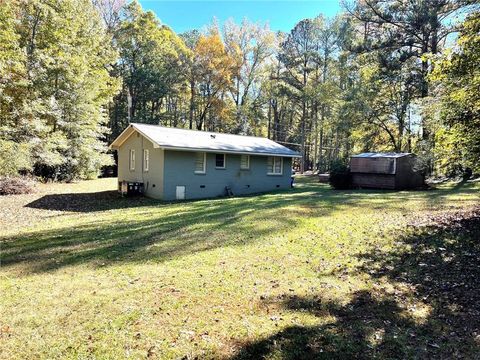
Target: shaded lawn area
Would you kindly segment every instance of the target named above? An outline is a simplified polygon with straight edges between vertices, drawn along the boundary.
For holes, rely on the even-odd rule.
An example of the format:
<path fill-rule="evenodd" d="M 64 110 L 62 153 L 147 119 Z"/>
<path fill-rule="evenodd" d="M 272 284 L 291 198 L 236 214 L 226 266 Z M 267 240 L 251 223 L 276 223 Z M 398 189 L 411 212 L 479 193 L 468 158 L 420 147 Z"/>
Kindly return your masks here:
<path fill-rule="evenodd" d="M 70 358 L 87 357 L 110 358 L 138 357 L 165 358 L 372 358 L 474 357 L 480 352 L 479 239 L 480 224 L 478 212 L 465 210 L 475 207 L 480 199 L 478 185 L 444 186 L 436 190 L 408 192 L 372 191 L 333 191 L 313 178 L 300 178 L 294 190 L 249 197 L 216 199 L 169 204 L 147 199 L 122 199 L 114 193 L 115 179 L 88 182 L 22 199 L 22 219 L 1 237 L 0 358 Z M 0 198 L 1 213 L 15 201 Z M 29 223 L 24 221 L 30 210 L 36 217 Z"/>

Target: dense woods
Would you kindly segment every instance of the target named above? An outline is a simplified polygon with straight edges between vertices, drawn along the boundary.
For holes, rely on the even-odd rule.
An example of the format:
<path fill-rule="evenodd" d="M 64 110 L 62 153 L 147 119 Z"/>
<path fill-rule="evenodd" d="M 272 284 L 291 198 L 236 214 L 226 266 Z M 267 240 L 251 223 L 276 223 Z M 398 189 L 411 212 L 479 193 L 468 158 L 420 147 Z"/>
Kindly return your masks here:
<path fill-rule="evenodd" d="M 153 13 L 144 11 L 138 3 L 111 0 L 0 0 L 0 175 L 30 174 L 58 180 L 95 177 L 103 166 L 112 164 L 112 155 L 107 152 L 107 145 L 131 122 L 137 122 L 220 132 L 266 136 L 301 152 L 305 156 L 297 165 L 300 170 L 328 171 L 332 163 L 346 160 L 351 154 L 362 151 L 405 151 L 419 153 L 424 169 L 431 174 L 450 176 L 480 172 L 480 16 L 476 2 L 465 0 L 429 0 L 404 2 L 399 0 L 361 0 L 344 3 L 344 13 L 332 19 L 321 16 L 302 20 L 288 33 L 272 32 L 266 24 L 252 23 L 245 19 L 239 24 L 231 20 L 219 25 L 214 19 L 208 27 L 179 34 L 160 22 Z"/>

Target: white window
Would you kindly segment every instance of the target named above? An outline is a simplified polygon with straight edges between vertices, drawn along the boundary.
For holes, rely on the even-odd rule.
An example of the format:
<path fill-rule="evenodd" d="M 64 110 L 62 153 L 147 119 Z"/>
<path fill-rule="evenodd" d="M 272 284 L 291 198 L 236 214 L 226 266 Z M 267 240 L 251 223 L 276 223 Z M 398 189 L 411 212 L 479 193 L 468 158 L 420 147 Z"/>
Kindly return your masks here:
<path fill-rule="evenodd" d="M 270 175 L 282 175 L 283 171 L 283 158 L 281 157 L 268 157 L 267 164 L 267 174 Z"/>
<path fill-rule="evenodd" d="M 216 154 L 215 157 L 215 165 L 217 169 L 225 169 L 226 159 L 226 155 L 224 154 Z"/>
<path fill-rule="evenodd" d="M 195 162 L 195 173 L 200 174 L 205 174 L 206 172 L 206 153 L 204 152 L 198 152 L 196 153 Z"/>
<path fill-rule="evenodd" d="M 144 149 L 144 155 L 143 160 L 144 172 L 149 171 L 149 151 L 148 149 Z"/>
<path fill-rule="evenodd" d="M 130 151 L 130 170 L 135 170 L 135 151 L 136 150 L 132 149 Z"/>
<path fill-rule="evenodd" d="M 248 170 L 250 167 L 250 156 L 248 155 L 241 155 L 240 160 L 240 169 Z"/>

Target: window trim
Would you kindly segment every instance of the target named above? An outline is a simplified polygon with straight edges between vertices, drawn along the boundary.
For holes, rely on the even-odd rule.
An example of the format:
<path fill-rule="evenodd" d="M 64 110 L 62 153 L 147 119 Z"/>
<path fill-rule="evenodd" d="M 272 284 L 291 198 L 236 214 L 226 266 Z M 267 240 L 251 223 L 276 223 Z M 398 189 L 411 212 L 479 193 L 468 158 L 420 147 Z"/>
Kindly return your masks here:
<path fill-rule="evenodd" d="M 267 159 L 267 175 L 278 176 L 284 175 L 283 174 L 283 157 L 279 156 L 269 156 Z M 273 172 L 268 172 L 268 164 L 269 158 L 272 158 L 273 160 L 272 168 Z M 276 164 L 276 159 L 280 159 L 280 172 L 275 172 L 275 167 L 276 169 L 275 162 Z"/>
<path fill-rule="evenodd" d="M 195 156 L 194 171 L 195 174 L 206 174 L 206 152 L 195 152 Z M 198 170 L 196 170 L 196 161 L 198 154 L 200 154 L 203 153 L 203 169 L 202 171 Z"/>
<path fill-rule="evenodd" d="M 215 169 L 219 169 L 222 170 L 226 169 L 226 154 L 224 153 L 215 153 Z M 216 160 L 217 155 L 223 155 L 223 167 L 221 167 L 217 166 L 216 162 L 217 158 Z"/>
<path fill-rule="evenodd" d="M 241 154 L 240 157 L 240 169 L 243 170 L 250 170 L 250 155 L 245 154 Z M 242 167 L 242 156 L 245 156 L 247 159 L 247 165 L 246 167 Z"/>
<path fill-rule="evenodd" d="M 130 171 L 135 171 L 135 159 L 136 155 L 135 153 L 135 149 L 130 149 L 129 154 L 129 167 Z"/>
<path fill-rule="evenodd" d="M 143 152 L 143 170 L 144 172 L 148 172 L 149 170 L 149 149 L 144 149 Z"/>

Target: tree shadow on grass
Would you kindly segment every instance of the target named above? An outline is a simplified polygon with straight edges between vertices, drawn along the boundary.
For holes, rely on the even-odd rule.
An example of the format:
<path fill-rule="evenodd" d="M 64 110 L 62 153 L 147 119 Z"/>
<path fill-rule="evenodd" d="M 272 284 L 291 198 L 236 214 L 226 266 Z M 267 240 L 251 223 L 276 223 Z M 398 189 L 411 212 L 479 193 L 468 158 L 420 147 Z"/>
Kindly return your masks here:
<path fill-rule="evenodd" d="M 327 215 L 332 208 L 318 206 L 317 200 L 301 192 L 268 194 L 257 197 L 233 198 L 184 202 L 170 204 L 149 199 L 124 199 L 105 192 L 110 204 L 105 208 L 102 201 L 97 201 L 98 193 L 91 193 L 86 208 L 93 208 L 97 202 L 98 211 L 128 208 L 130 200 L 136 208 L 128 212 L 119 212 L 117 219 L 114 213 L 100 215 L 86 221 L 58 226 L 50 230 L 34 231 L 19 235 L 1 238 L 2 246 L 1 266 L 5 269 L 15 266 L 23 273 L 36 273 L 81 264 L 104 265 L 119 262 L 143 262 L 148 261 L 159 262 L 193 253 L 230 245 L 243 245 L 295 227 L 300 217 L 298 212 L 309 212 L 313 207 L 318 216 Z M 75 209 L 79 211 L 76 204 L 61 209 Z M 88 194 L 81 194 L 80 199 Z"/>
<path fill-rule="evenodd" d="M 78 223 L 74 222 L 50 229 L 29 232 L 25 234 L 0 238 L 2 245 L 1 266 L 5 268 L 16 266 L 22 273 L 32 273 L 52 270 L 68 266 L 83 264 L 99 265 L 120 262 L 141 262 L 150 261 L 159 262 L 197 252 L 225 246 L 246 244 L 293 229 L 306 217 L 320 217 L 328 215 L 340 206 L 357 207 L 361 208 L 372 199 L 380 203 L 370 206 L 382 208 L 387 203 L 389 208 L 404 207 L 408 193 L 401 196 L 383 192 L 332 191 L 327 187 L 307 182 L 299 184 L 294 190 L 247 197 L 194 201 L 170 204 L 143 198 L 123 198 L 113 192 L 81 194 L 74 196 L 67 194 L 62 205 L 38 203 L 33 206 L 88 213 L 122 209 L 128 210 L 96 215 Z"/>
<path fill-rule="evenodd" d="M 312 314 L 320 318 L 327 316 L 333 317 L 334 321 L 317 326 L 302 326 L 298 325 L 290 326 L 268 338 L 245 345 L 232 359 L 256 359 L 269 358 L 294 359 L 331 359 L 370 358 L 374 357 L 385 358 L 402 358 L 409 355 L 408 349 L 398 345 L 402 342 L 417 330 L 415 323 L 402 315 L 402 310 L 393 298 L 386 297 L 382 298 L 367 291 L 359 291 L 354 294 L 351 301 L 345 306 L 335 302 L 323 300 L 321 296 L 313 297 L 286 296 L 279 299 L 270 299 L 269 302 L 278 302 L 280 306 L 286 310 Z"/>
<path fill-rule="evenodd" d="M 232 359 L 278 358 L 287 359 L 377 358 L 381 359 L 420 358 L 450 359 L 455 358 L 479 358 L 480 346 L 480 209 L 470 212 L 457 212 L 439 219 L 433 219 L 428 226 L 415 226 L 398 238 L 399 248 L 388 252 L 377 252 L 360 255 L 364 262 L 361 267 L 353 270 L 367 272 L 374 278 L 387 281 L 395 287 L 393 291 L 380 287 L 375 290 L 355 292 L 349 302 L 341 305 L 338 301 L 324 300 L 321 295 L 305 298 L 286 295 L 268 300 L 270 307 L 273 302 L 290 311 L 307 312 L 321 319 L 333 318 L 333 322 L 317 326 L 291 326 L 265 339 L 245 344 Z M 423 316 L 414 315 L 417 306 L 426 310 Z"/>
<path fill-rule="evenodd" d="M 76 222 L 67 217 L 64 224 L 57 223 L 52 229 L 33 231 L 18 235 L 0 238 L 2 245 L 1 265 L 5 269 L 16 265 L 24 273 L 42 272 L 79 264 L 105 264 L 124 261 L 129 262 L 162 261 L 195 252 L 231 245 L 240 245 L 259 240 L 264 235 L 271 236 L 295 227 L 301 217 L 307 215 L 324 216 L 337 207 L 337 198 L 340 194 L 319 201 L 318 185 L 306 184 L 291 191 L 283 191 L 255 196 L 168 203 L 145 198 L 123 198 L 113 191 L 75 194 L 52 194 L 32 202 L 27 206 L 48 210 L 86 213 L 86 221 Z M 88 213 L 99 213 L 111 210 L 120 210 L 108 214 L 104 213 L 89 217 Z"/>
<path fill-rule="evenodd" d="M 31 202 L 25 206 L 29 208 L 48 210 L 72 212 L 95 212 L 116 209 L 122 209 L 143 206 L 152 205 L 156 203 L 154 200 L 143 197 L 121 197 L 117 191 L 103 191 L 101 192 L 77 193 L 49 194 L 45 195 Z"/>
<path fill-rule="evenodd" d="M 396 203 L 401 204 L 410 199 L 414 198 L 427 199 L 432 203 L 442 203 L 448 196 L 458 192 L 465 194 L 479 193 L 474 184 L 463 184 L 450 188 L 430 190 L 404 191 L 380 190 L 351 190 L 339 191 L 331 190 L 328 185 L 320 184 L 310 178 L 306 178 L 299 181 L 294 189 L 283 191 L 278 191 L 270 193 L 285 196 L 287 201 L 289 195 L 299 195 L 307 197 L 309 192 L 311 200 L 322 201 L 326 203 L 339 202 L 352 203 L 359 200 L 382 198 L 392 204 Z M 82 212 L 86 213 L 146 206 L 156 206 L 169 203 L 140 196 L 132 197 L 121 197 L 117 191 L 109 191 L 78 193 L 47 194 L 31 202 L 25 206 L 30 208 L 48 210 L 71 212 Z M 252 198 L 263 194 L 244 195 L 236 198 Z M 202 201 L 203 200 L 191 200 L 186 203 Z M 220 198 L 213 198 L 209 200 L 217 200 Z"/>
<path fill-rule="evenodd" d="M 402 249 L 395 249 L 388 253 L 375 252 L 361 255 L 364 262 L 361 271 L 369 271 L 373 277 L 387 279 L 391 282 L 406 283 L 412 287 L 414 296 L 432 308 L 428 322 L 442 332 L 436 340 L 440 347 L 435 353 L 443 357 L 456 356 L 469 349 L 464 355 L 475 354 L 478 359 L 480 354 L 480 207 L 471 210 L 463 210 L 432 216 L 420 220 L 399 237 L 399 242 L 409 246 Z"/>

